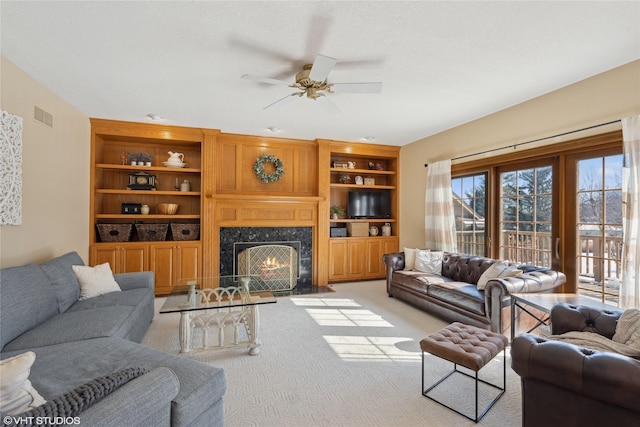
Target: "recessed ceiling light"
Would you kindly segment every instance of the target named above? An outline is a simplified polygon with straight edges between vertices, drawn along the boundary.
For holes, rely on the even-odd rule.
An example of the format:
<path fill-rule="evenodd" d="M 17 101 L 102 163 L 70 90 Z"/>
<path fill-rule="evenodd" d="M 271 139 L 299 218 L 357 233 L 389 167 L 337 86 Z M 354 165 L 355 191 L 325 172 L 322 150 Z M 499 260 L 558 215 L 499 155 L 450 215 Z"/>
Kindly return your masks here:
<path fill-rule="evenodd" d="M 164 120 L 162 119 L 164 118 L 157 114 L 149 113 L 151 114 L 147 114 L 146 117 L 153 121 L 157 121 Z"/>

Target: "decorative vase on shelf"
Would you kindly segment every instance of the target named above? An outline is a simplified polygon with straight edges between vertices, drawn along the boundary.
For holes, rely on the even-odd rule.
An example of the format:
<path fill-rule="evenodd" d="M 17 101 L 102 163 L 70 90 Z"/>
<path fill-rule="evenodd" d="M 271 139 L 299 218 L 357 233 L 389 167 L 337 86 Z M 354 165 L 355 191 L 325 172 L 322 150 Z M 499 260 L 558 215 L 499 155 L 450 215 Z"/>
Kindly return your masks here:
<path fill-rule="evenodd" d="M 142 215 L 148 215 L 150 211 L 150 210 L 149 206 L 145 204 L 146 205 L 142 205 L 140 211 Z"/>
<path fill-rule="evenodd" d="M 339 219 L 339 215 L 336 213 L 332 213 L 331 217 L 333 218 L 331 219 Z"/>
<path fill-rule="evenodd" d="M 391 236 L 391 228 L 390 223 L 386 223 L 381 227 L 382 231 L 382 236 Z"/>
<path fill-rule="evenodd" d="M 379 231 L 377 227 L 376 226 L 372 226 L 369 228 L 369 232 L 370 236 L 377 236 Z"/>

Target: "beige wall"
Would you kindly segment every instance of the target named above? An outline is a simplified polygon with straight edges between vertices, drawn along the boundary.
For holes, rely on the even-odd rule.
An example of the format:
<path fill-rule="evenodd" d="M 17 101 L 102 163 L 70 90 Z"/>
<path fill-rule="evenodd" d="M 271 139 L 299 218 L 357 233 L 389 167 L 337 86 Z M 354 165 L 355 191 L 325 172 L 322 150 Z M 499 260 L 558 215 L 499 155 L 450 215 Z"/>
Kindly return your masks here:
<path fill-rule="evenodd" d="M 84 260 L 88 261 L 88 226 L 90 142 L 90 126 L 88 118 L 2 56 L 0 67 L 1 106 L 3 110 L 23 118 L 22 151 L 23 155 L 22 188 L 22 226 L 0 226 L 0 267 L 8 267 L 30 262 L 39 262 L 70 251 L 77 251 Z M 34 120 L 34 106 L 38 106 L 53 115 L 53 128 Z"/>
<path fill-rule="evenodd" d="M 400 154 L 401 166 L 400 212 L 401 219 L 400 247 L 424 247 L 424 199 L 426 172 L 425 163 L 448 159 L 547 137 L 619 119 L 640 113 L 640 60 L 625 65 L 507 109 L 402 147 Z M 562 138 L 553 138 L 540 144 L 550 144 L 568 140 L 572 138 L 567 136 Z M 602 127 L 600 131 L 611 130 L 611 127 Z M 480 157 L 472 157 L 468 160 L 476 160 Z M 502 154 L 502 150 L 493 154 Z"/>

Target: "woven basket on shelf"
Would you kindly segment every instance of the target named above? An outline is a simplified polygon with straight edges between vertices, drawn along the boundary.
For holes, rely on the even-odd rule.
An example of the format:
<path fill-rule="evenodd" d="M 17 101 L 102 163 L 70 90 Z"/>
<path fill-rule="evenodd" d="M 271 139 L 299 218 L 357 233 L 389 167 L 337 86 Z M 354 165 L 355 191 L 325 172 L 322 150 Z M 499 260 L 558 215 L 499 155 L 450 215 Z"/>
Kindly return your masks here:
<path fill-rule="evenodd" d="M 102 242 L 124 242 L 129 241 L 132 231 L 132 224 L 96 224 L 101 243 Z"/>
<path fill-rule="evenodd" d="M 199 234 L 200 224 L 176 223 L 171 223 L 171 230 L 172 236 L 174 241 L 193 240 L 197 240 Z"/>
<path fill-rule="evenodd" d="M 165 241 L 167 233 L 169 224 L 135 224 L 136 230 L 140 241 Z"/>

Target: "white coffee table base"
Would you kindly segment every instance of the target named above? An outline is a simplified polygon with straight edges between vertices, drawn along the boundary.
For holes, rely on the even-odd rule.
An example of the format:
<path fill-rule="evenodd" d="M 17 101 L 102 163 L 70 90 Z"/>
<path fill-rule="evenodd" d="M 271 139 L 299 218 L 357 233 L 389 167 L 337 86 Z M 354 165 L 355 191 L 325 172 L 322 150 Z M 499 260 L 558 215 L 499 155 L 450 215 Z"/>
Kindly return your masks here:
<path fill-rule="evenodd" d="M 260 354 L 261 342 L 258 338 L 259 322 L 259 314 L 258 307 L 254 305 L 233 310 L 226 308 L 208 310 L 203 312 L 185 311 L 181 312 L 180 327 L 179 326 L 180 354 L 191 354 L 197 352 L 225 349 L 244 346 L 249 348 L 249 354 L 253 356 Z M 198 346 L 193 342 L 194 328 L 201 328 L 202 336 Z M 233 339 L 227 339 L 225 331 L 228 327 L 233 327 Z M 243 328 L 246 333 L 248 339 L 241 342 L 239 338 Z M 211 343 L 210 334 L 218 337 L 215 343 Z"/>

